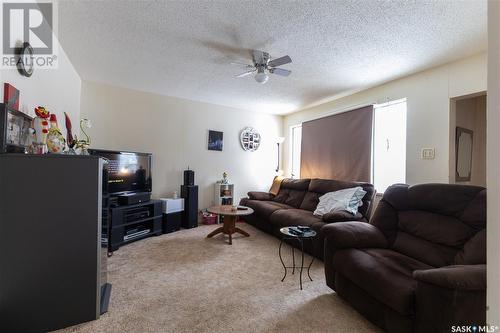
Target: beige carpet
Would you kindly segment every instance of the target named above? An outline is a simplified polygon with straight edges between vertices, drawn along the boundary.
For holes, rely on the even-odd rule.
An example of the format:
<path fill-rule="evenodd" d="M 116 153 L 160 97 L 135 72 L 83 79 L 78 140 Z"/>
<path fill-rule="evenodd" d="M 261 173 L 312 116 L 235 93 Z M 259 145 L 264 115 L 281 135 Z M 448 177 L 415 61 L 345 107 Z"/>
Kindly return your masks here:
<path fill-rule="evenodd" d="M 378 330 L 336 295 L 325 283 L 323 263 L 317 260 L 311 269 L 312 283 L 305 277 L 303 291 L 299 290 L 298 274 L 288 275 L 285 281 L 281 282 L 283 271 L 278 255 L 279 240 L 246 224 L 238 223 L 239 227 L 249 232 L 252 237 L 234 236 L 233 245 L 228 245 L 221 234 L 209 240 L 205 236 L 217 226 L 205 226 L 142 240 L 120 248 L 109 260 L 109 280 L 113 285 L 109 312 L 98 320 L 65 329 L 60 332 L 282 332 L 373 332 Z M 291 256 L 290 248 L 284 245 L 285 255 Z"/>

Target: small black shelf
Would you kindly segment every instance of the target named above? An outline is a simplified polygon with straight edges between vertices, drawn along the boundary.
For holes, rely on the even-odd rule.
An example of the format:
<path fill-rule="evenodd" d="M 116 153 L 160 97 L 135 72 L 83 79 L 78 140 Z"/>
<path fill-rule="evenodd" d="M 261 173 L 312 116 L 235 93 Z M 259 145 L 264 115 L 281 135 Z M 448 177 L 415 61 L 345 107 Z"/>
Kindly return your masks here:
<path fill-rule="evenodd" d="M 151 200 L 147 202 L 123 206 L 114 206 L 110 208 L 110 227 L 108 239 L 108 248 L 109 252 L 116 251 L 120 246 L 139 240 L 143 239 L 152 235 L 160 235 L 162 232 L 162 204 L 160 200 Z M 124 239 L 128 231 L 134 227 L 146 229 L 152 229 L 149 233 L 127 240 Z M 149 217 L 144 217 L 145 215 Z"/>
<path fill-rule="evenodd" d="M 113 224 L 113 228 L 119 228 L 128 226 L 136 224 L 140 224 L 145 222 L 152 221 L 157 218 L 159 217 L 150 217 L 134 221 L 130 222 L 127 222 L 120 225 L 114 226 Z"/>

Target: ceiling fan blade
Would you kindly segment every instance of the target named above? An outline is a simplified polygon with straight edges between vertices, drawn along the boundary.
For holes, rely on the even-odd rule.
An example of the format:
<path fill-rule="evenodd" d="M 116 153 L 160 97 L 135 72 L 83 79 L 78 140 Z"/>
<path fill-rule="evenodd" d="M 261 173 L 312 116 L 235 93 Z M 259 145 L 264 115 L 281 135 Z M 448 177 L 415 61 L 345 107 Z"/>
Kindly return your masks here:
<path fill-rule="evenodd" d="M 287 64 L 292 62 L 291 58 L 287 55 L 270 61 L 269 60 L 268 66 L 272 67 L 276 67 L 282 65 Z"/>
<path fill-rule="evenodd" d="M 252 70 L 242 73 L 238 75 L 235 76 L 238 78 L 239 78 L 247 76 L 252 74 L 256 71 L 254 70 L 256 69 Z"/>
<path fill-rule="evenodd" d="M 286 69 L 278 68 L 270 68 L 269 71 L 270 73 L 275 74 L 286 77 L 290 75 L 291 73 L 291 71 Z"/>
<path fill-rule="evenodd" d="M 230 62 L 231 65 L 240 66 L 242 66 L 248 68 L 252 68 L 255 66 L 250 64 L 238 62 Z"/>

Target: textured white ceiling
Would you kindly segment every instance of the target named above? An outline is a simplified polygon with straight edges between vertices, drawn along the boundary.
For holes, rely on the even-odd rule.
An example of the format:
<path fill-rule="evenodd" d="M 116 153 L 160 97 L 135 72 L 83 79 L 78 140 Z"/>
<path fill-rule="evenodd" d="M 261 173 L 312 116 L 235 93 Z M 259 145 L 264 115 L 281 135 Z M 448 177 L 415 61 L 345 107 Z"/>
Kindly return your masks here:
<path fill-rule="evenodd" d="M 481 52 L 487 48 L 486 14 L 487 8 L 486 1 L 239 1 L 80 1 L 59 2 L 59 38 L 75 67 L 83 79 L 134 89 L 250 110 L 279 114 L 290 112 L 346 92 L 367 87 L 431 67 Z M 234 78 L 243 70 L 228 63 L 232 61 L 247 61 L 251 49 L 267 50 L 273 58 L 288 54 L 294 62 L 283 67 L 293 71 L 288 78 L 273 75 L 266 85 L 257 84 L 252 77 Z"/>

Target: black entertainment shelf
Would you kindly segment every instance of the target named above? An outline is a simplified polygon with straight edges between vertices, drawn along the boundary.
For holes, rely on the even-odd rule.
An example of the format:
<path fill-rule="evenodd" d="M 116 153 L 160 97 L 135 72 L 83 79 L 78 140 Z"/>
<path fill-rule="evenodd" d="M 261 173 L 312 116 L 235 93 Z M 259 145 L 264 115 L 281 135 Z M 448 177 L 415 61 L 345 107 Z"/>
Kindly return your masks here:
<path fill-rule="evenodd" d="M 120 246 L 154 235 L 158 235 L 162 234 L 162 204 L 160 200 L 151 200 L 147 202 L 123 206 L 114 206 L 110 207 L 111 222 L 108 237 L 108 248 L 109 252 L 116 251 Z M 132 238 L 126 239 L 126 235 Z M 133 234 L 137 234 L 136 238 Z"/>
<path fill-rule="evenodd" d="M 146 222 L 154 220 L 154 219 L 158 217 L 150 217 L 146 218 L 130 222 L 124 223 L 118 226 L 113 226 L 113 228 L 119 228 L 136 224 L 140 224 Z"/>

